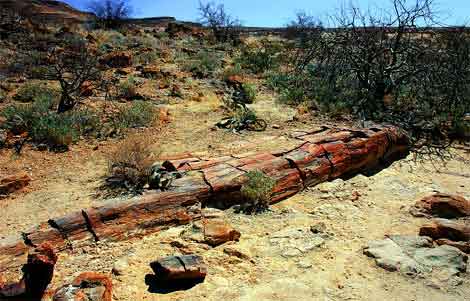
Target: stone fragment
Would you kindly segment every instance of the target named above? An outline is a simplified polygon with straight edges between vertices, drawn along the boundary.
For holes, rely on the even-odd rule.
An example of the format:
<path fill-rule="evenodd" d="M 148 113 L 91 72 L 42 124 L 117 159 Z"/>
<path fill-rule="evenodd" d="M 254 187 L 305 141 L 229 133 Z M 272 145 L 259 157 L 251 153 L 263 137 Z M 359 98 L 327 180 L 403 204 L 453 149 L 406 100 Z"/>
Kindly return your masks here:
<path fill-rule="evenodd" d="M 129 267 L 128 261 L 124 259 L 122 259 L 117 261 L 116 261 L 113 266 L 112 271 L 113 274 L 118 276 L 123 275 L 125 274 Z"/>
<path fill-rule="evenodd" d="M 54 268 L 58 258 L 50 244 L 44 243 L 35 249 L 28 255 L 28 259 L 26 264 L 23 268 L 25 287 L 27 296 L 36 297 L 42 297 L 53 277 Z"/>
<path fill-rule="evenodd" d="M 415 216 L 434 216 L 444 218 L 457 218 L 461 217 L 470 216 L 470 201 L 460 196 L 440 193 L 432 195 L 426 197 L 418 201 L 414 206 L 410 208 L 410 213 Z"/>
<path fill-rule="evenodd" d="M 212 246 L 216 246 L 220 245 L 229 241 L 238 241 L 241 235 L 240 232 L 232 228 L 226 221 L 219 219 L 208 219 L 203 222 L 204 239 L 206 243 Z"/>
<path fill-rule="evenodd" d="M 93 272 L 85 272 L 76 277 L 71 284 L 63 286 L 56 291 L 53 297 L 53 301 L 102 301 L 112 301 L 112 280 L 106 275 Z"/>
<path fill-rule="evenodd" d="M 19 282 L 13 283 L 0 283 L 0 297 L 12 297 L 23 298 L 27 300 L 40 300 L 44 294 L 53 277 L 54 268 L 57 261 L 57 256 L 50 244 L 45 243 L 39 246 L 32 251 L 28 255 L 26 264 L 22 267 L 23 277 Z"/>
<path fill-rule="evenodd" d="M 31 180 L 30 176 L 26 173 L 22 172 L 17 174 L 7 176 L 0 179 L 0 195 L 6 195 L 14 192 L 24 188 L 25 187 L 29 184 Z"/>
<path fill-rule="evenodd" d="M 169 281 L 174 280 L 202 280 L 206 277 L 207 273 L 207 267 L 204 262 L 202 257 L 195 255 L 186 255 L 182 256 L 171 256 L 159 259 L 149 264 L 159 280 Z"/>

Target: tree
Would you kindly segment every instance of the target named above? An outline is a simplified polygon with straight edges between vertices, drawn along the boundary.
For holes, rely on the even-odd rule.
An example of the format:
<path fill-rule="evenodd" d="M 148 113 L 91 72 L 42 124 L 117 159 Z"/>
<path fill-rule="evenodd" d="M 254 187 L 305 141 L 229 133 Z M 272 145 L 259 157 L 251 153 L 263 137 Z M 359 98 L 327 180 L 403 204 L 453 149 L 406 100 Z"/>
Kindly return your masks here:
<path fill-rule="evenodd" d="M 83 95 L 83 90 L 86 83 L 99 80 L 101 72 L 98 61 L 98 56 L 96 52 L 88 47 L 87 41 L 81 38 L 75 38 L 73 39 L 68 39 L 66 43 L 61 47 L 55 47 L 51 49 L 48 55 L 48 60 L 51 66 L 49 74 L 49 78 L 59 82 L 61 89 L 61 96 L 57 111 L 59 113 L 63 113 L 74 108 Z"/>
<path fill-rule="evenodd" d="M 239 39 L 239 28 L 241 25 L 240 21 L 227 13 L 223 4 L 216 5 L 214 2 L 209 2 L 205 4 L 200 0 L 199 4 L 200 22 L 205 26 L 209 27 L 212 31 L 214 37 L 217 42 L 221 42 L 223 43 L 228 42 L 237 43 Z"/>
<path fill-rule="evenodd" d="M 390 0 L 392 8 L 388 11 L 363 10 L 352 5 L 342 8 L 329 19 L 332 29 L 323 29 L 321 25 L 311 22 L 311 18 L 302 16 L 290 27 L 301 33 L 296 37 L 295 50 L 297 56 L 294 61 L 293 71 L 296 75 L 290 86 L 305 88 L 308 98 L 327 103 L 345 103 L 359 119 L 393 123 L 408 131 L 417 149 L 440 150 L 449 145 L 449 130 L 456 126 L 456 122 L 463 119 L 464 112 L 470 109 L 470 97 L 468 93 L 468 83 L 470 79 L 470 43 L 469 32 L 465 30 L 440 29 L 435 27 L 437 14 L 432 0 Z"/>
<path fill-rule="evenodd" d="M 88 9 L 96 15 L 98 24 L 101 28 L 112 29 L 122 26 L 124 20 L 129 18 L 132 14 L 133 10 L 130 5 L 128 0 L 92 0 L 88 5 Z"/>

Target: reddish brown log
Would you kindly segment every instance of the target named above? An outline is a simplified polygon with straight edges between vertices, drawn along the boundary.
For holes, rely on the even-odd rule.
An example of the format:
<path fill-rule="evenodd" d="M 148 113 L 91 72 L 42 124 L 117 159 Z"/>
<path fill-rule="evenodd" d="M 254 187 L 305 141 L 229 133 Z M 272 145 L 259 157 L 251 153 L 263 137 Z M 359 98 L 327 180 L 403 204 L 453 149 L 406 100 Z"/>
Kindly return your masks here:
<path fill-rule="evenodd" d="M 247 178 L 245 174 L 253 170 L 259 170 L 276 180 L 271 203 L 280 201 L 297 193 L 306 187 L 339 177 L 347 176 L 406 155 L 408 146 L 407 137 L 394 128 L 376 128 L 364 130 L 340 129 L 329 129 L 325 127 L 311 131 L 294 133 L 294 137 L 299 140 L 298 146 L 289 151 L 266 153 L 252 153 L 208 159 L 194 158 L 189 153 L 179 159 L 165 162 L 164 167 L 183 172 L 183 177 L 172 182 L 168 191 L 149 193 L 139 198 L 122 202 L 112 203 L 75 212 L 60 218 L 52 219 L 25 233 L 24 240 L 0 242 L 0 271 L 17 266 L 28 250 L 27 245 L 34 246 L 50 241 L 54 246 L 54 250 L 59 251 L 69 248 L 76 248 L 99 241 L 120 241 L 131 237 L 159 231 L 172 226 L 186 224 L 196 218 L 200 218 L 200 206 L 217 201 L 229 206 L 245 202 L 241 197 L 240 189 Z"/>

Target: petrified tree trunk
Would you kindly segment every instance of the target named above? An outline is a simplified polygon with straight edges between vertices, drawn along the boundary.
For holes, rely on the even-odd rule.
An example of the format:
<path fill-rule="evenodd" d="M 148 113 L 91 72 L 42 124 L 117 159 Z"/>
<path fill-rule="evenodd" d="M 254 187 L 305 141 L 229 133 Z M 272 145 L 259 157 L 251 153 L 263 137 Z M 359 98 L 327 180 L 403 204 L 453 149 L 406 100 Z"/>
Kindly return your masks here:
<path fill-rule="evenodd" d="M 76 248 L 99 241 L 118 241 L 153 232 L 172 226 L 186 224 L 196 218 L 200 218 L 200 207 L 222 200 L 225 207 L 243 203 L 240 190 L 246 179 L 245 174 L 252 170 L 259 170 L 276 180 L 271 203 L 278 202 L 297 193 L 306 187 L 340 177 L 344 177 L 387 163 L 404 156 L 408 153 L 408 141 L 405 135 L 395 128 L 375 128 L 359 130 L 347 129 L 331 129 L 325 127 L 307 132 L 296 132 L 292 136 L 299 141 L 298 146 L 286 152 L 260 153 L 227 156 L 209 159 L 196 158 L 189 155 L 182 159 L 168 161 L 164 166 L 186 173 L 183 177 L 173 181 L 168 191 L 148 193 L 139 199 L 116 203 L 112 203 L 79 211 L 60 218 L 52 219 L 23 234 L 23 239 L 0 241 L 0 272 L 23 264 L 28 248 L 49 241 L 56 251 Z"/>

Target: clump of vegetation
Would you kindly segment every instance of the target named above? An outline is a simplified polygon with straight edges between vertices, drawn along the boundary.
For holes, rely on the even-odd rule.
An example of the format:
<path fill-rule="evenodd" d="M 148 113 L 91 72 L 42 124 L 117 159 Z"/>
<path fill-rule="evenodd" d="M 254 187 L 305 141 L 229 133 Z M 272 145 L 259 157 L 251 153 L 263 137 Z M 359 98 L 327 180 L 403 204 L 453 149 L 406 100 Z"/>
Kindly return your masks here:
<path fill-rule="evenodd" d="M 262 172 L 263 171 L 256 170 L 246 173 L 247 180 L 242 186 L 241 191 L 242 197 L 248 202 L 249 206 L 249 212 L 259 212 L 265 210 L 269 208 L 269 203 L 276 181 Z"/>
<path fill-rule="evenodd" d="M 134 99 L 137 95 L 137 86 L 136 81 L 134 77 L 130 76 L 128 79 L 120 83 L 119 88 L 119 96 L 127 100 L 131 100 Z"/>
<path fill-rule="evenodd" d="M 236 18 L 227 13 L 223 4 L 217 5 L 213 2 L 208 2 L 204 4 L 201 0 L 199 4 L 200 21 L 202 24 L 210 28 L 215 42 L 222 43 L 231 43 L 232 45 L 236 45 L 240 43 L 240 33 L 239 29 L 242 23 Z"/>
<path fill-rule="evenodd" d="M 99 120 L 95 114 L 87 110 L 77 110 L 58 115 L 53 109 L 55 102 L 53 98 L 44 96 L 36 99 L 34 103 L 28 104 L 13 105 L 6 108 L 0 113 L 6 120 L 2 126 L 15 134 L 21 134 L 26 133 L 28 138 L 34 143 L 41 144 L 45 144 L 56 150 L 60 150 L 67 149 L 69 145 L 77 141 L 81 136 L 90 135 L 98 131 L 100 126 Z"/>
<path fill-rule="evenodd" d="M 125 0 L 102 0 L 98 1 L 90 1 L 88 4 L 88 10 L 94 13 L 97 16 L 95 26 L 99 28 L 108 29 L 116 29 L 121 27 L 125 24 L 125 20 L 131 16 L 133 10 L 129 3 L 129 1 Z"/>
<path fill-rule="evenodd" d="M 40 98 L 52 98 L 56 96 L 58 92 L 54 89 L 48 87 L 42 83 L 32 82 L 27 82 L 19 88 L 14 98 L 15 100 L 23 102 L 32 102 Z"/>
<path fill-rule="evenodd" d="M 323 24 L 312 17 L 300 14 L 290 27 L 290 33 L 294 38 L 289 51 L 292 59 L 289 70 L 280 78 L 285 82 L 274 81 L 287 101 L 297 102 L 312 101 L 318 108 L 340 115 L 348 112 L 361 121 L 370 121 L 393 124 L 407 131 L 414 151 L 420 155 L 445 157 L 445 151 L 452 142 L 452 133 L 463 122 L 465 113 L 470 111 L 469 85 L 465 84 L 470 80 L 470 37 L 466 29 L 434 29 L 438 15 L 432 1 L 424 0 L 405 1 L 401 0 L 390 0 L 393 10 L 385 11 L 363 10 L 352 5 L 341 10 L 333 17 L 335 26 L 342 29 L 326 33 Z M 425 24 L 427 29 L 420 28 L 418 24 Z"/>
<path fill-rule="evenodd" d="M 153 151 L 150 140 L 134 135 L 126 138 L 109 157 L 108 164 L 108 174 L 107 183 L 114 188 L 123 188 L 135 192 L 140 192 L 148 182 L 151 174 L 151 168 L 156 159 L 156 155 Z"/>
<path fill-rule="evenodd" d="M 256 45 L 247 45 L 241 48 L 241 52 L 236 61 L 245 69 L 249 70 L 255 74 L 259 74 L 269 70 L 278 68 L 280 64 L 280 54 L 282 50 L 282 44 L 278 42 L 267 40 L 262 40 Z"/>
<path fill-rule="evenodd" d="M 226 81 L 231 77 L 236 76 L 243 76 L 244 74 L 243 69 L 240 64 L 241 63 L 235 63 L 234 66 L 229 67 L 224 70 L 223 75 L 223 80 Z"/>
<path fill-rule="evenodd" d="M 141 53 L 136 56 L 134 60 L 137 64 L 146 65 L 151 64 L 157 61 L 160 57 L 160 52 L 155 50 L 151 50 L 153 51 L 146 51 Z"/>
<path fill-rule="evenodd" d="M 221 68 L 222 60 L 222 56 L 214 51 L 201 50 L 193 57 L 187 60 L 186 61 L 183 66 L 183 70 L 193 73 L 197 77 L 204 78 L 212 76 L 217 70 Z"/>
<path fill-rule="evenodd" d="M 155 118 L 155 110 L 152 104 L 144 101 L 134 101 L 130 107 L 125 107 L 121 109 L 119 113 L 116 117 L 114 121 L 117 128 L 132 128 L 145 127 L 151 125 Z"/>
<path fill-rule="evenodd" d="M 0 103 L 4 101 L 5 100 L 7 96 L 5 92 L 1 89 L 0 90 Z"/>
<path fill-rule="evenodd" d="M 243 83 L 241 87 L 244 94 L 244 103 L 251 104 L 255 102 L 257 94 L 257 89 L 256 85 L 248 83 Z"/>

